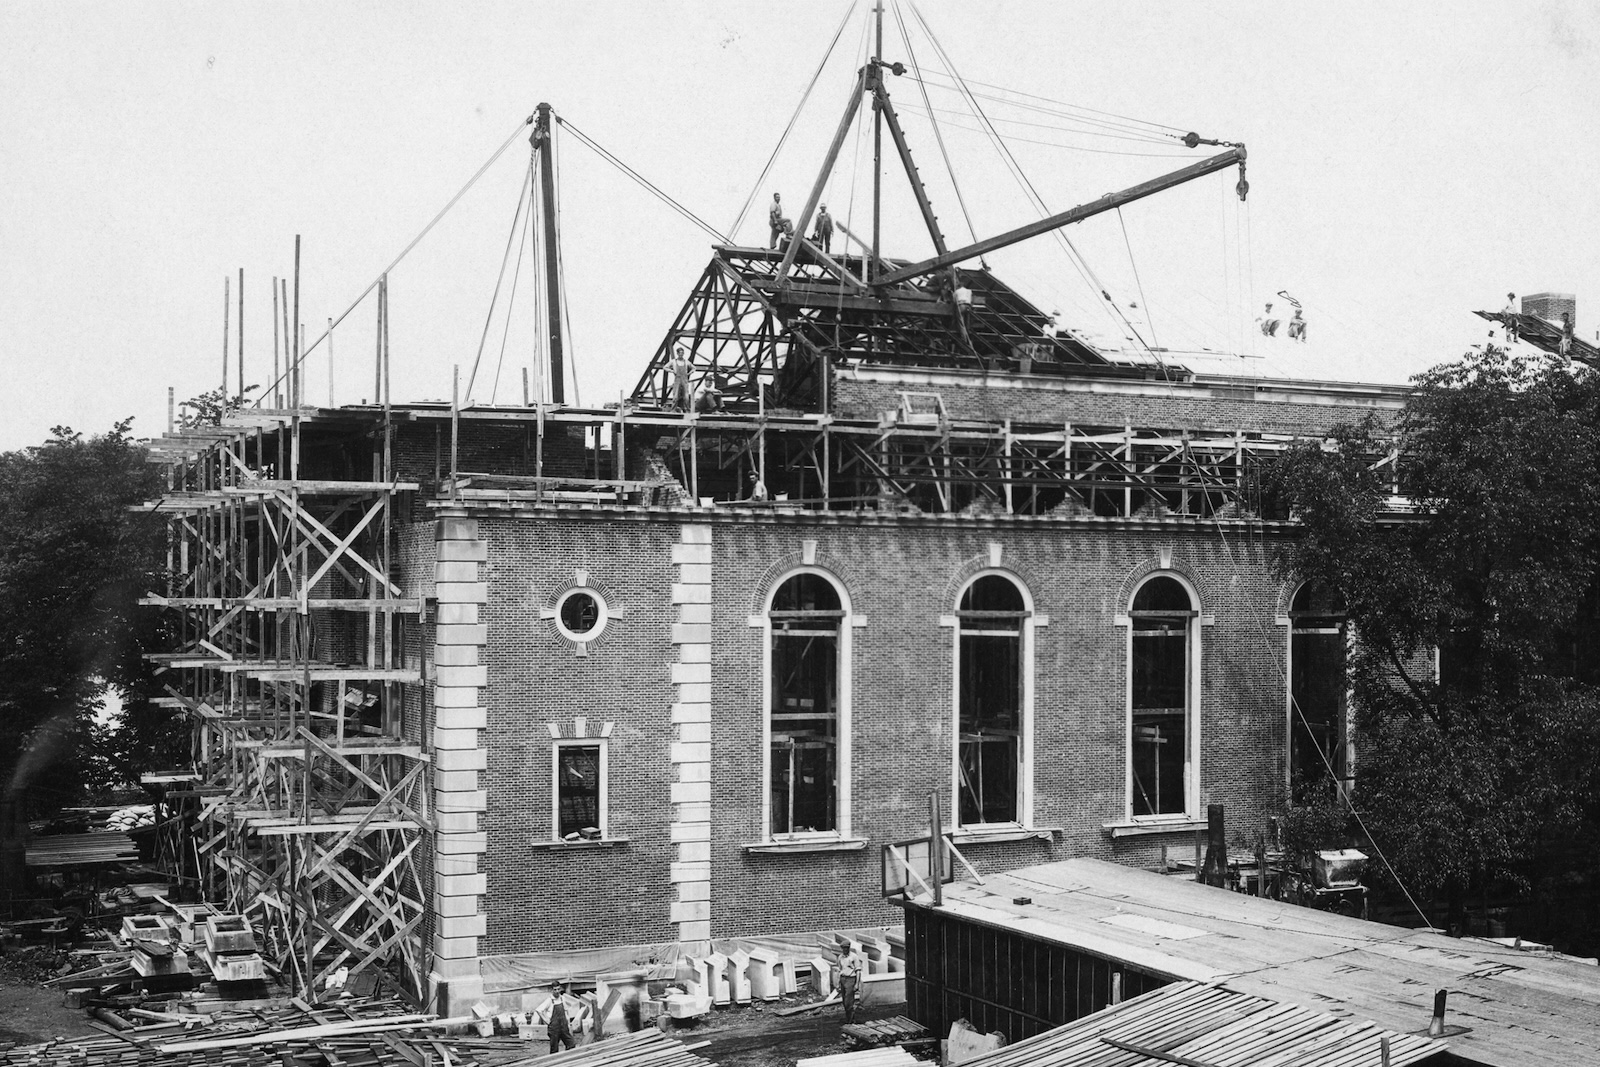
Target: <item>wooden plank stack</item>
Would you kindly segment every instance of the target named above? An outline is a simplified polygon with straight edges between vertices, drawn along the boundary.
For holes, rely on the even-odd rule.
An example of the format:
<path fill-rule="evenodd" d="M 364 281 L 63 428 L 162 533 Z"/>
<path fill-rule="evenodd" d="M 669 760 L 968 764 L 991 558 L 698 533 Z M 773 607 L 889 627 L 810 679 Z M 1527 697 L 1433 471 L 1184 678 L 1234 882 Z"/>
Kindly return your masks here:
<path fill-rule="evenodd" d="M 876 1020 L 845 1025 L 841 1031 L 845 1038 L 860 1046 L 873 1046 L 896 1045 L 906 1041 L 914 1041 L 929 1037 L 928 1032 L 923 1026 L 904 1016 L 896 1016 L 890 1019 Z"/>

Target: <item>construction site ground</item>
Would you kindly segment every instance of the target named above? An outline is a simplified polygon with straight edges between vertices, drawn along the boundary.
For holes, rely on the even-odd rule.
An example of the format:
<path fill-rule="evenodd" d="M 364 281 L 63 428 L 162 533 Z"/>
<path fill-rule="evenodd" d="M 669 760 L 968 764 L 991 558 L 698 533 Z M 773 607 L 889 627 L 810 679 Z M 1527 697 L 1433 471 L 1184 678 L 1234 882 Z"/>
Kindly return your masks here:
<path fill-rule="evenodd" d="M 83 1008 L 69 1008 L 60 990 L 41 986 L 30 980 L 21 979 L 0 973 L 0 1043 L 26 1044 L 73 1036 L 99 1036 L 89 1024 Z"/>
<path fill-rule="evenodd" d="M 722 1008 L 691 1026 L 679 1026 L 673 1035 L 685 1041 L 710 1041 L 696 1053 L 723 1067 L 791 1067 L 799 1059 L 849 1051 L 840 1031 L 844 1023 L 842 1008 L 835 1003 L 812 1011 L 784 1017 L 775 1012 L 794 1005 L 788 1000 L 771 1006 Z M 858 1020 L 888 1018 L 905 1013 L 905 1000 L 877 1001 L 869 999 L 858 1013 Z"/>

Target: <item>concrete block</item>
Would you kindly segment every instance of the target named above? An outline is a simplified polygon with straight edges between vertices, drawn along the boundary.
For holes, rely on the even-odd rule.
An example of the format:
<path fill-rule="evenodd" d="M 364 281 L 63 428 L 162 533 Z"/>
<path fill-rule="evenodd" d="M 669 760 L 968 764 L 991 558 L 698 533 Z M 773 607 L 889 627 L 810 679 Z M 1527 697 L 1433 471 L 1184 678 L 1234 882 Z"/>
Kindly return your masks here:
<path fill-rule="evenodd" d="M 669 880 L 674 883 L 695 882 L 704 882 L 709 884 L 710 872 L 710 866 L 708 862 L 672 862 L 669 867 Z"/>
<path fill-rule="evenodd" d="M 479 771 L 487 769 L 487 751 L 480 748 L 465 748 L 463 749 L 437 749 L 434 754 L 434 765 L 441 771 Z M 434 782 L 439 785 L 437 777 Z"/>
<path fill-rule="evenodd" d="M 688 703 L 681 702 L 672 704 L 671 713 L 671 723 L 708 723 L 712 721 L 712 707 L 710 703 Z"/>
<path fill-rule="evenodd" d="M 678 765 L 677 781 L 681 783 L 694 782 L 709 782 L 711 768 L 708 761 L 685 763 Z"/>
<path fill-rule="evenodd" d="M 479 873 L 477 854 L 451 854 L 436 852 L 434 858 L 434 869 L 436 874 L 446 876 L 465 876 Z"/>
<path fill-rule="evenodd" d="M 434 815 L 434 822 L 440 832 L 473 832 L 477 831 L 479 824 L 478 812 L 473 811 L 451 812 L 436 811 Z"/>
<path fill-rule="evenodd" d="M 670 680 L 676 684 L 711 683 L 711 666 L 709 662 L 703 663 L 676 663 L 671 665 Z"/>
<path fill-rule="evenodd" d="M 481 896 L 487 892 L 487 875 L 483 873 L 459 875 L 436 873 L 434 877 L 435 893 L 441 896 Z"/>
<path fill-rule="evenodd" d="M 709 842 L 711 826 L 709 822 L 688 824 L 673 824 L 669 831 L 671 842 L 689 842 L 702 841 Z"/>
<path fill-rule="evenodd" d="M 678 621 L 687 624 L 710 624 L 713 620 L 713 610 L 711 603 L 683 603 L 678 606 Z"/>
<path fill-rule="evenodd" d="M 434 662 L 437 667 L 454 666 L 479 666 L 480 646 L 475 644 L 451 645 L 436 645 L 434 651 Z"/>
<path fill-rule="evenodd" d="M 487 831 L 463 833 L 436 833 L 434 837 L 435 852 L 441 855 L 483 854 L 487 847 Z"/>
<path fill-rule="evenodd" d="M 710 858 L 710 840 L 700 841 L 683 841 L 678 844 L 678 855 L 680 863 L 709 864 Z"/>
<path fill-rule="evenodd" d="M 679 701 L 687 703 L 710 703 L 712 699 L 712 685 L 708 682 L 689 682 L 681 683 L 677 695 Z"/>
<path fill-rule="evenodd" d="M 675 822 L 679 824 L 707 823 L 711 822 L 711 806 L 709 802 L 691 802 L 675 806 Z"/>
<path fill-rule="evenodd" d="M 482 909 L 481 898 L 475 895 L 465 895 L 461 896 L 436 896 L 434 911 L 440 916 L 466 916 L 478 914 Z"/>
<path fill-rule="evenodd" d="M 679 581 L 684 584 L 698 584 L 709 585 L 712 581 L 712 565 L 708 562 L 705 563 L 688 563 L 680 565 L 678 575 Z"/>
<path fill-rule="evenodd" d="M 435 563 L 435 577 L 436 585 L 443 583 L 476 583 L 480 576 L 477 562 L 468 561 L 452 561 L 442 560 Z"/>
<path fill-rule="evenodd" d="M 712 587 L 709 583 L 701 584 L 695 584 L 673 583 L 671 587 L 671 604 L 693 604 L 697 603 L 710 605 L 712 598 Z M 444 595 L 441 591 L 439 598 L 443 599 Z"/>
<path fill-rule="evenodd" d="M 688 942 L 705 941 L 711 941 L 711 924 L 709 920 L 685 922 L 680 924 L 678 936 L 680 941 Z"/>
<path fill-rule="evenodd" d="M 678 663 L 709 663 L 711 659 L 711 646 L 709 642 L 684 643 L 678 646 Z"/>
<path fill-rule="evenodd" d="M 436 520 L 435 529 L 435 541 L 458 540 L 478 540 L 478 520 L 458 517 L 442 517 Z"/>
<path fill-rule="evenodd" d="M 680 623 L 673 624 L 672 631 L 672 642 L 679 645 L 690 644 L 708 644 L 712 639 L 712 628 L 709 622 L 701 623 Z"/>
<path fill-rule="evenodd" d="M 672 763 L 704 763 L 709 764 L 711 758 L 710 743 L 692 743 L 673 742 L 669 749 L 669 758 Z"/>
<path fill-rule="evenodd" d="M 449 604 L 441 603 L 437 605 L 436 622 L 439 626 L 465 624 L 476 624 L 479 620 L 479 607 L 475 604 Z"/>
<path fill-rule="evenodd" d="M 487 710 L 481 706 L 456 706 L 452 705 L 440 706 L 436 700 L 435 718 L 436 728 L 457 731 L 467 730 L 478 731 L 487 727 Z M 448 690 L 452 693 L 475 693 L 475 689 L 467 690 Z"/>
<path fill-rule="evenodd" d="M 487 642 L 486 624 L 453 624 L 439 625 L 436 629 L 435 640 L 437 645 L 467 645 L 482 646 Z"/>
<path fill-rule="evenodd" d="M 670 784 L 670 799 L 672 803 L 711 803 L 711 791 L 710 782 L 706 782 L 676 782 Z"/>
<path fill-rule="evenodd" d="M 436 686 L 433 693 L 435 707 L 441 711 L 452 708 L 469 708 L 479 706 L 481 702 L 480 687 L 474 686 L 461 687 L 449 686 Z"/>
<path fill-rule="evenodd" d="M 436 768 L 433 775 L 433 787 L 439 794 L 470 792 L 479 789 L 479 778 L 477 769 L 444 770 Z"/>
<path fill-rule="evenodd" d="M 702 743 L 709 744 L 712 739 L 710 722 L 700 723 L 679 723 L 678 728 L 678 741 L 685 743 Z"/>
<path fill-rule="evenodd" d="M 685 901 L 673 902 L 669 907 L 669 921 L 676 923 L 700 921 L 708 921 L 710 917 L 710 900 L 701 901 Z"/>
<path fill-rule="evenodd" d="M 435 956 L 441 958 L 476 958 L 479 954 L 479 943 L 476 937 L 445 938 L 436 933 L 433 939 L 433 951 Z"/>
<path fill-rule="evenodd" d="M 482 812 L 487 811 L 486 790 L 474 790 L 459 792 L 435 792 L 435 807 L 438 812 Z"/>
<path fill-rule="evenodd" d="M 672 546 L 671 555 L 671 563 L 676 564 L 710 564 L 712 560 L 712 547 L 709 543 L 701 544 L 678 544 Z"/>
<path fill-rule="evenodd" d="M 483 603 L 487 601 L 487 582 L 477 581 L 461 581 L 459 582 L 437 582 L 435 588 L 436 594 L 440 602 Z"/>
<path fill-rule="evenodd" d="M 481 937 L 486 935 L 486 916 L 478 914 L 469 916 L 445 917 L 437 919 L 435 928 L 437 935 L 450 940 Z"/>
<path fill-rule="evenodd" d="M 710 901 L 710 884 L 708 880 L 696 882 L 682 883 L 678 885 L 678 898 L 680 902 L 699 901 Z"/>
<path fill-rule="evenodd" d="M 448 541 L 436 543 L 435 555 L 438 561 L 486 561 L 488 544 L 480 540 L 469 540 L 467 541 Z"/>
<path fill-rule="evenodd" d="M 487 665 L 468 666 L 448 665 L 437 665 L 435 671 L 435 680 L 437 685 L 441 687 L 457 686 L 470 687 L 482 687 L 488 684 Z"/>
<path fill-rule="evenodd" d="M 703 544 L 708 545 L 712 544 L 712 528 L 708 525 L 696 525 L 685 525 L 681 531 L 681 542 L 685 544 Z"/>

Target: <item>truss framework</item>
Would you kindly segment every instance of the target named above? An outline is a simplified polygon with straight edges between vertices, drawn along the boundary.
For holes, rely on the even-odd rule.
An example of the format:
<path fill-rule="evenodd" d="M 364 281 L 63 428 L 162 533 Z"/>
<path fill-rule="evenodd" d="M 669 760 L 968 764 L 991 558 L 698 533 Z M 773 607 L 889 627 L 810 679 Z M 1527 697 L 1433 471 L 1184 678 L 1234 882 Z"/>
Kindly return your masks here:
<path fill-rule="evenodd" d="M 391 580 L 395 499 L 418 486 L 395 481 L 391 473 L 392 419 L 363 420 L 371 449 L 371 481 L 301 477 L 307 420 L 297 411 L 234 416 L 226 427 L 190 429 L 154 442 L 154 455 L 168 465 L 168 492 L 143 508 L 168 518 L 168 586 L 145 601 L 170 611 L 175 648 L 151 657 L 170 678 L 163 703 L 193 720 L 197 807 L 194 848 L 207 897 L 251 918 L 283 978 L 305 992 L 339 968 L 370 972 L 380 984 L 416 1002 L 423 998 L 427 966 L 421 933 L 429 880 L 419 855 L 431 832 L 426 754 L 403 736 L 408 694 L 413 710 L 421 671 L 401 654 L 423 606 Z"/>

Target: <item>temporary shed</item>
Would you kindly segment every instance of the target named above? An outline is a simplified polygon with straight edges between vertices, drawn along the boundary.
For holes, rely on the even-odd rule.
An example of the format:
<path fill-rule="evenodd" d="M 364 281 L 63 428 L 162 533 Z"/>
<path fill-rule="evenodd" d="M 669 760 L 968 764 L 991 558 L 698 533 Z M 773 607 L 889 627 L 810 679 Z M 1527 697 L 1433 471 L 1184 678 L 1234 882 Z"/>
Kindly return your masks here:
<path fill-rule="evenodd" d="M 1437 990 L 1449 991 L 1445 1033 L 1457 1060 L 1473 1064 L 1600 1063 L 1600 1037 L 1595 1005 L 1600 1002 L 1600 969 L 1593 962 L 1518 949 L 1488 939 L 1452 938 L 1429 931 L 1398 928 L 1195 884 L 1189 880 L 1090 859 L 1072 859 L 948 885 L 938 907 L 924 899 L 906 901 L 907 989 L 910 1015 L 928 1028 L 943 1030 L 958 1016 L 1016 1042 L 1100 1010 L 1116 1001 L 1184 980 L 1223 985 L 1231 991 L 1366 1021 L 1407 1034 L 1427 1029 Z"/>

